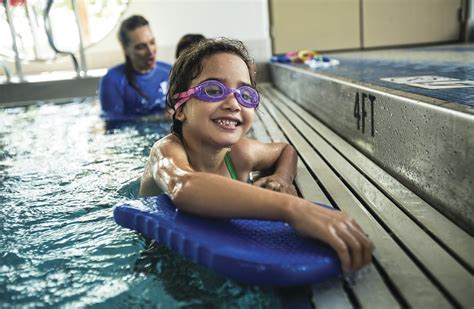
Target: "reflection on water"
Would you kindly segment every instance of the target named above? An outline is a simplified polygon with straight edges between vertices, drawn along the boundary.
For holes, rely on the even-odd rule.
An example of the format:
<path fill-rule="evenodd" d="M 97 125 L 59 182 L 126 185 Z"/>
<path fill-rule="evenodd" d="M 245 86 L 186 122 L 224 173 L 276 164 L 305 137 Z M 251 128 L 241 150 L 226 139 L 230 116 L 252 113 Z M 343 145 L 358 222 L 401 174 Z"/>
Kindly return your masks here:
<path fill-rule="evenodd" d="M 164 308 L 189 307 L 275 307 L 275 301 L 272 292 L 259 287 L 245 286 L 222 278 L 203 268 L 185 260 L 163 247 L 153 243 L 136 233 L 120 227 L 113 222 L 112 208 L 115 203 L 137 196 L 140 176 L 150 149 L 154 142 L 168 132 L 170 123 L 124 123 L 105 126 L 98 116 L 98 106 L 94 101 L 61 105 L 47 105 L 0 110 L 0 228 L 0 304 L 4 306 L 82 306 L 98 304 L 106 306 L 156 306 Z"/>

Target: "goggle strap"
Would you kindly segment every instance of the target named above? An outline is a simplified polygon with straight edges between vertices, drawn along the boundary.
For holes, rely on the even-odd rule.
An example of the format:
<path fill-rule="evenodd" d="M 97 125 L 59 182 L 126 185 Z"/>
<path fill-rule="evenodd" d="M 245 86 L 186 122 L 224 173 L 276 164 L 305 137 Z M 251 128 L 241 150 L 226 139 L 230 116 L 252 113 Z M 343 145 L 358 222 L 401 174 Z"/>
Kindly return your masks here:
<path fill-rule="evenodd" d="M 191 96 L 196 92 L 195 87 L 193 88 L 191 88 L 186 91 L 182 92 L 179 93 L 174 95 L 173 97 L 174 99 L 181 98 L 189 97 Z"/>
<path fill-rule="evenodd" d="M 182 105 L 188 101 L 189 97 L 187 97 L 180 99 L 175 105 L 175 110 L 179 110 L 177 109 L 182 106 Z"/>
<path fill-rule="evenodd" d="M 176 110 L 188 100 L 191 96 L 195 94 L 196 90 L 195 89 L 196 87 L 189 89 L 188 90 L 174 95 L 173 98 L 176 99 L 180 99 L 175 105 L 175 110 Z"/>

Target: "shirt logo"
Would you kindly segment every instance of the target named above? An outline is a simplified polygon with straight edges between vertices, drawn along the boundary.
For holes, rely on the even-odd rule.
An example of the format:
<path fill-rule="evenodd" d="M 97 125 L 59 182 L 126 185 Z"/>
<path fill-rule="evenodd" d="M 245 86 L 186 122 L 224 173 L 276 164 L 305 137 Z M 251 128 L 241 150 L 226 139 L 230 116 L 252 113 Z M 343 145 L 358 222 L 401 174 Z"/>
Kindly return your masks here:
<path fill-rule="evenodd" d="M 166 95 L 168 91 L 168 81 L 164 81 L 160 83 L 160 89 L 163 94 Z"/>

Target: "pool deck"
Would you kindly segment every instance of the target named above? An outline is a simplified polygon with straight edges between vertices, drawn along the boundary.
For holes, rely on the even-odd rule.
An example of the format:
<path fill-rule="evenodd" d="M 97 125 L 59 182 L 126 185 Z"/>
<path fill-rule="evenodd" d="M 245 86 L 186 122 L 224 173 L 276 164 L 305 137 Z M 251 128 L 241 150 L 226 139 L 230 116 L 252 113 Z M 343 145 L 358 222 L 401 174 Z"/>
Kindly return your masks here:
<path fill-rule="evenodd" d="M 472 112 L 474 108 L 474 44 L 459 44 L 452 45 L 399 49 L 330 54 L 334 58 L 340 60 L 341 64 L 325 72 L 330 75 L 348 79 L 373 86 L 383 88 L 387 91 L 393 91 L 408 97 L 424 96 L 446 102 L 467 106 L 472 109 L 465 109 Z M 414 76 L 438 76 L 438 81 L 433 81 L 430 85 L 426 79 L 415 85 L 417 79 L 407 80 L 407 84 L 394 82 L 392 78 Z M 453 79 L 443 83 L 441 78 Z"/>

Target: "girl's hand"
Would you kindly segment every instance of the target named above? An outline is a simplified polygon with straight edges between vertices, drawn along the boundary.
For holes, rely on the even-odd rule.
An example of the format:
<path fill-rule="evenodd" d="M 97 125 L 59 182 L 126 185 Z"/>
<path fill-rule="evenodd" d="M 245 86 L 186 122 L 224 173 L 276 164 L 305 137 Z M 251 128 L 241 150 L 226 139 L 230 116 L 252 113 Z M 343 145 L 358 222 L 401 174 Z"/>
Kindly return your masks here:
<path fill-rule="evenodd" d="M 274 191 L 280 192 L 297 196 L 297 192 L 293 184 L 286 181 L 283 178 L 276 175 L 271 175 L 269 176 L 260 178 L 253 184 L 256 186 L 268 189 Z"/>
<path fill-rule="evenodd" d="M 291 208 L 290 220 L 287 221 L 300 233 L 307 236 L 321 240 L 329 244 L 337 253 L 341 262 L 343 271 L 345 272 L 354 271 L 360 269 L 371 262 L 373 247 L 372 243 L 359 225 L 350 217 L 342 212 L 333 210 L 318 206 L 304 200 L 303 203 Z"/>

